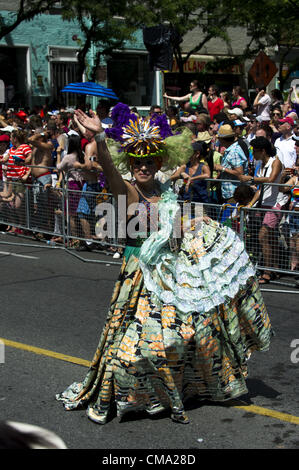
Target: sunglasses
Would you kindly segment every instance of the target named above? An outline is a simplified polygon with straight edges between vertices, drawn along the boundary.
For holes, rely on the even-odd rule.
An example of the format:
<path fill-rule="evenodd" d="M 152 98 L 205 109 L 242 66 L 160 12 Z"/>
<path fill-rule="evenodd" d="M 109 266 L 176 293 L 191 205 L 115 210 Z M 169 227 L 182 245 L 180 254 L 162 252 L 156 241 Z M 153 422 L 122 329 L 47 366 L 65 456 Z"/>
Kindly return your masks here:
<path fill-rule="evenodd" d="M 153 166 L 155 163 L 156 162 L 152 159 L 147 159 L 142 158 L 134 160 L 133 165 L 136 167 L 140 167 L 144 165 L 149 166 Z"/>
<path fill-rule="evenodd" d="M 282 114 L 278 113 L 273 113 L 273 116 L 277 115 L 275 116 L 280 116 Z"/>

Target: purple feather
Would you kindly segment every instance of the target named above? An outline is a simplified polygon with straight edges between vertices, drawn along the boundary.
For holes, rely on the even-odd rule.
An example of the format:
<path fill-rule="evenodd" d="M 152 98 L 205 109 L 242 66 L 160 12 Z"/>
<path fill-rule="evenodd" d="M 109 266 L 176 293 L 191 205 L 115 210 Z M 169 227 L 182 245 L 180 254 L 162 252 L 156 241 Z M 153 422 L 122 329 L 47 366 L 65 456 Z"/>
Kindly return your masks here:
<path fill-rule="evenodd" d="M 171 128 L 168 123 L 166 114 L 159 115 L 154 113 L 151 119 L 149 124 L 157 126 L 160 128 L 160 134 L 163 139 L 165 139 L 165 138 L 173 135 Z"/>
<path fill-rule="evenodd" d="M 133 113 L 131 113 L 129 106 L 123 103 L 119 103 L 112 109 L 111 117 L 114 123 L 113 128 L 106 128 L 105 130 L 107 137 L 108 137 L 123 144 L 124 140 L 122 137 L 123 133 L 123 127 L 129 125 L 129 120 L 135 121 L 139 118 Z M 167 120 L 167 116 L 164 114 L 162 115 L 154 114 L 151 119 L 150 122 L 151 125 L 159 127 L 160 131 L 159 132 L 163 140 L 173 134 Z"/>
<path fill-rule="evenodd" d="M 120 142 L 123 142 L 122 136 L 123 132 L 123 127 L 129 124 L 129 120 L 136 120 L 137 116 L 133 113 L 131 113 L 129 106 L 125 104 L 120 102 L 112 109 L 111 117 L 114 123 L 114 127 L 105 129 L 105 131 L 108 137 Z"/>
<path fill-rule="evenodd" d="M 106 128 L 105 131 L 107 137 L 119 142 L 123 142 L 122 136 L 123 132 L 123 131 L 121 127 L 115 127 L 111 128 Z"/>

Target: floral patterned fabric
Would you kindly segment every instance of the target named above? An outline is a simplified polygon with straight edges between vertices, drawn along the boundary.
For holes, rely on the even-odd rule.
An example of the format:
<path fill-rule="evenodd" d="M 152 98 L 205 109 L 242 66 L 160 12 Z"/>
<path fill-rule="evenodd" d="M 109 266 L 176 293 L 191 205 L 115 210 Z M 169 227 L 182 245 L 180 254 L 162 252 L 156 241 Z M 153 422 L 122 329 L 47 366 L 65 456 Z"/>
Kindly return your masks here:
<path fill-rule="evenodd" d="M 86 407 L 88 417 L 98 423 L 104 424 L 107 420 L 111 404 L 115 403 L 120 419 L 126 412 L 144 410 L 151 414 L 170 408 L 172 419 L 185 423 L 189 421 L 184 410 L 184 401 L 191 397 L 219 401 L 231 399 L 246 393 L 247 360 L 254 350 L 268 350 L 273 333 L 268 315 L 252 267 L 244 253 L 241 241 L 235 250 L 229 240 L 232 230 L 211 221 L 208 227 L 203 224 L 202 243 L 198 244 L 198 237 L 191 234 L 186 235 L 179 252 L 173 259 L 167 258 L 167 272 L 150 267 L 150 278 L 156 292 L 148 290 L 139 260 L 140 247 L 126 247 L 120 274 L 115 286 L 107 319 L 98 347 L 86 376 L 82 382 L 75 382 L 55 398 L 63 402 L 65 409 L 70 410 L 80 407 Z M 177 273 L 177 281 L 185 270 L 188 274 L 181 286 L 203 292 L 194 305 L 190 303 L 188 309 L 180 308 L 181 302 L 175 305 L 172 285 L 164 282 L 170 271 L 174 277 L 173 264 L 180 259 L 180 269 Z M 170 293 L 169 302 L 166 295 L 159 295 L 159 291 Z M 233 280 L 229 288 L 230 273 Z"/>

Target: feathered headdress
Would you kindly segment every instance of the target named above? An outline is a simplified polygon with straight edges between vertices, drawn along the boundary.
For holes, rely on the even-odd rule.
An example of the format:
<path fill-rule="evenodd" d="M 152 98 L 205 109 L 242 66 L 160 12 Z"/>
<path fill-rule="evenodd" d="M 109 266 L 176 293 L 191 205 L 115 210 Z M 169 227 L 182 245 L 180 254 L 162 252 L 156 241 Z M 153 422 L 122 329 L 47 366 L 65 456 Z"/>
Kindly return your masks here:
<path fill-rule="evenodd" d="M 119 102 L 113 109 L 111 117 L 114 122 L 114 127 L 105 129 L 108 139 L 107 143 L 111 154 L 114 161 L 119 170 L 126 173 L 129 168 L 130 157 L 140 158 L 145 157 L 161 157 L 163 169 L 173 169 L 189 160 L 193 152 L 191 145 L 192 132 L 188 128 L 184 128 L 173 135 L 170 127 L 168 123 L 166 115 L 154 115 L 148 120 L 138 116 L 130 111 L 129 106 Z"/>
<path fill-rule="evenodd" d="M 122 136 L 124 142 L 122 145 L 123 149 L 129 156 L 140 157 L 156 156 L 163 153 L 163 146 L 164 144 L 163 139 L 160 134 L 160 128 L 141 118 L 138 118 L 134 121 L 130 120 L 129 125 L 123 128 L 124 132 Z"/>

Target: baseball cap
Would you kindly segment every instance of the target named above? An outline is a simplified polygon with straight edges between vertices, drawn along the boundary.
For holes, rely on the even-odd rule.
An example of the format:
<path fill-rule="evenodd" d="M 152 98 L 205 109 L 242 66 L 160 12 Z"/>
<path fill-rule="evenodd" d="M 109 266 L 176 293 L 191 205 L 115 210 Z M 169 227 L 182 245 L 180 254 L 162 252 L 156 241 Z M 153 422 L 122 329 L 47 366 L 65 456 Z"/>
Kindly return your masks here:
<path fill-rule="evenodd" d="M 234 126 L 244 126 L 245 124 L 246 123 L 238 119 L 233 121 Z"/>
<path fill-rule="evenodd" d="M 230 110 L 228 110 L 226 111 L 230 114 L 235 114 L 239 117 L 241 117 L 239 118 L 243 117 L 243 111 L 239 108 L 234 108 Z"/>
<path fill-rule="evenodd" d="M 0 142 L 8 142 L 10 141 L 10 137 L 9 136 L 4 134 L 5 135 L 1 135 L 0 138 Z"/>
<path fill-rule="evenodd" d="M 69 130 L 67 133 L 68 137 L 69 136 L 73 135 L 80 136 L 79 133 L 73 130 Z"/>
<path fill-rule="evenodd" d="M 26 120 L 28 116 L 27 115 L 24 111 L 20 110 L 22 111 L 20 111 L 16 113 L 15 112 L 15 116 L 19 117 L 22 121 L 25 121 Z"/>
<path fill-rule="evenodd" d="M 192 147 L 195 152 L 200 152 L 200 155 L 204 158 L 207 154 L 208 150 L 208 146 L 206 142 L 202 141 L 196 141 L 192 143 Z"/>
<path fill-rule="evenodd" d="M 290 117 L 287 116 L 281 119 L 279 119 L 279 122 L 283 123 L 287 123 L 286 122 L 290 124 L 292 126 L 294 126 L 294 120 Z"/>
<path fill-rule="evenodd" d="M 202 143 L 198 141 L 196 141 L 192 143 L 192 147 L 194 151 L 201 151 L 202 147 Z"/>

